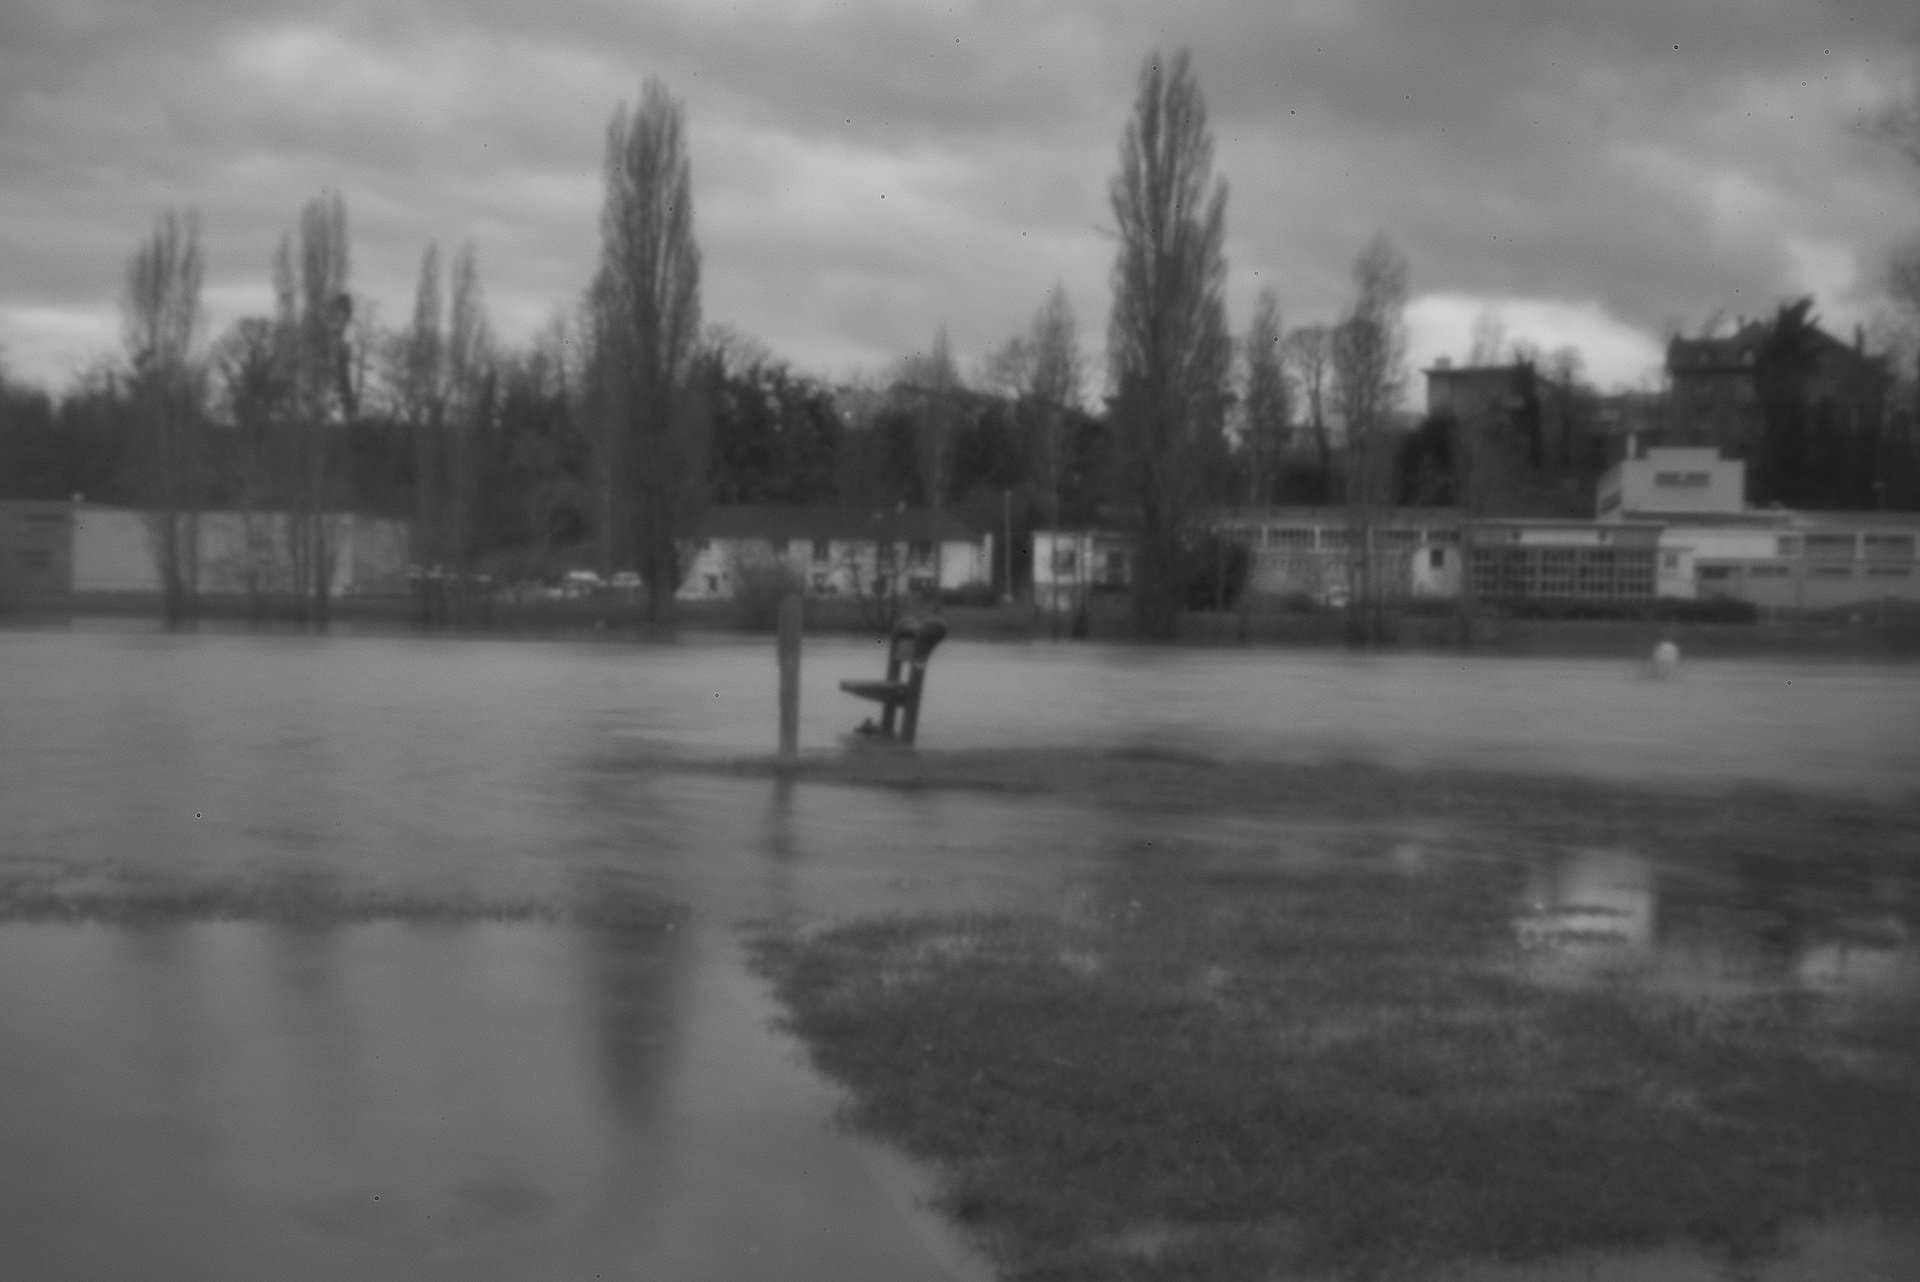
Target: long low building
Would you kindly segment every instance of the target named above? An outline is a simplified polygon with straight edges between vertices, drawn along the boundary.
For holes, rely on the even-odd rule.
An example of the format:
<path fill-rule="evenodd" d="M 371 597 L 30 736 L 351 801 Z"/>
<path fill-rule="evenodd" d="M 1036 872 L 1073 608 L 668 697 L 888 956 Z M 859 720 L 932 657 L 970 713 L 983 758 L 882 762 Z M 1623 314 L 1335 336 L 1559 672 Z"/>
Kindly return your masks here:
<path fill-rule="evenodd" d="M 289 590 L 292 575 L 291 520 L 285 513 L 202 512 L 197 518 L 197 590 L 217 594 L 275 593 Z M 141 510 L 75 503 L 71 508 L 71 583 L 78 593 L 153 593 L 161 590 L 150 516 Z M 336 595 L 404 593 L 411 534 L 409 522 L 339 512 L 324 517 L 331 564 L 331 591 Z"/>
<path fill-rule="evenodd" d="M 994 543 L 992 534 L 976 532 L 951 514 L 917 510 L 868 512 L 847 509 L 759 505 L 708 507 L 695 527 L 690 565 L 676 596 L 688 600 L 732 598 L 757 574 L 772 572 L 792 577 L 811 595 L 859 597 L 920 596 L 992 584 Z"/>
<path fill-rule="evenodd" d="M 1920 513 L 1794 511 L 1746 507 L 1744 464 L 1708 448 L 1662 448 L 1628 453 L 1597 485 L 1595 519 L 1465 518 L 1456 509 L 1376 509 L 1361 520 L 1345 508 L 1220 509 L 1209 516 L 1209 529 L 1248 550 L 1251 567 L 1246 591 L 1256 598 L 1307 598 L 1330 604 L 1347 600 L 1365 574 L 1375 595 L 1390 600 L 1457 597 L 1466 584 L 1483 601 L 1619 602 L 1636 600 L 1733 598 L 1774 610 L 1824 610 L 1890 599 L 1920 602 Z M 1127 536 L 1112 531 L 1040 531 L 1035 534 L 1035 597 L 1040 604 L 1076 603 L 1092 592 L 1126 587 L 1133 556 Z"/>

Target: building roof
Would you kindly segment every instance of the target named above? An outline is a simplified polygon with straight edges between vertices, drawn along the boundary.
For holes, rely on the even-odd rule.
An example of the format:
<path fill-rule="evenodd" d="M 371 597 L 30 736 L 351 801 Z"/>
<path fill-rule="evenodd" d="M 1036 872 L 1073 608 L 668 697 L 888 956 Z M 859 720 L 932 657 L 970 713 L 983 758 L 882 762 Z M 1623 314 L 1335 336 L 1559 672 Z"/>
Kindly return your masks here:
<path fill-rule="evenodd" d="M 870 541 L 976 542 L 981 535 L 954 514 L 924 510 L 863 510 L 843 508 L 769 505 L 709 506 L 695 524 L 694 535 L 705 538 Z"/>
<path fill-rule="evenodd" d="M 1828 529 L 1839 527 L 1883 527 L 1897 529 L 1920 529 L 1920 512 L 1817 510 L 1802 510 L 1778 508 L 1748 508 L 1738 512 L 1660 512 L 1652 517 L 1671 526 L 1739 526 L 1785 530 Z"/>
<path fill-rule="evenodd" d="M 1267 507 L 1236 507 L 1212 509 L 1206 513 L 1207 520 L 1213 524 L 1234 523 L 1343 525 L 1354 522 L 1354 512 L 1346 506 L 1276 506 Z M 1461 515 L 1460 509 L 1452 507 L 1412 507 L 1396 506 L 1373 508 L 1369 518 L 1375 526 L 1421 526 L 1457 522 Z"/>

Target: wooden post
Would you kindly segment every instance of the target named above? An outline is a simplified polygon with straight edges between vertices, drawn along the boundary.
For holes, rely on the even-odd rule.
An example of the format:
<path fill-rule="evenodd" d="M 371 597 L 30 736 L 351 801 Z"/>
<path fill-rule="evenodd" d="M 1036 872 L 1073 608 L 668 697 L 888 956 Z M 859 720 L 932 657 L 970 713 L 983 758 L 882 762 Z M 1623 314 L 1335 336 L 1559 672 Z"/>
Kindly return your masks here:
<path fill-rule="evenodd" d="M 778 637 L 780 742 L 780 759 L 791 764 L 797 757 L 798 717 L 802 619 L 802 602 L 798 593 L 789 593 L 783 599 L 779 608 Z"/>

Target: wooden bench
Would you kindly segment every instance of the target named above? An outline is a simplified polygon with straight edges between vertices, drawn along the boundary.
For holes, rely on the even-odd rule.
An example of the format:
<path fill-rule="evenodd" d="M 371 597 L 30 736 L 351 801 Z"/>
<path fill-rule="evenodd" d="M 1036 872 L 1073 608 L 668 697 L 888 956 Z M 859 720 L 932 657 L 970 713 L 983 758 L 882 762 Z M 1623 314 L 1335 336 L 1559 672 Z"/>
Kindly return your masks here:
<path fill-rule="evenodd" d="M 914 742 L 928 658 L 945 636 L 948 628 L 938 617 L 921 621 L 902 619 L 891 630 L 885 679 L 878 680 L 841 680 L 840 689 L 857 697 L 882 704 L 882 717 L 877 727 L 870 719 L 858 732 L 909 745 Z"/>

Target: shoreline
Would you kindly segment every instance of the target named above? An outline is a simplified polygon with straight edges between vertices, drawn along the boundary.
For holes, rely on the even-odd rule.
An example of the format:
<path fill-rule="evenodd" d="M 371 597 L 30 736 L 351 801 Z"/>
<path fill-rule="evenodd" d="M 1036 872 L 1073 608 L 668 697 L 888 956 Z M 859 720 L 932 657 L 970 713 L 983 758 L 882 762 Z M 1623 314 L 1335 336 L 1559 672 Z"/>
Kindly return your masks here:
<path fill-rule="evenodd" d="M 1392 617 L 1392 639 L 1364 651 L 1379 654 L 1468 654 L 1513 657 L 1644 658 L 1661 640 L 1677 643 L 1683 658 L 1839 658 L 1899 662 L 1920 661 L 1920 611 L 1865 606 L 1845 613 L 1765 618 L 1751 623 L 1629 619 L 1539 619 L 1486 615 L 1475 621 L 1471 646 L 1461 646 L 1458 620 L 1450 614 L 1403 612 Z M 347 596 L 332 602 L 330 622 L 354 630 L 462 637 L 669 639 L 684 636 L 772 637 L 773 627 L 736 602 L 681 602 L 671 624 L 649 623 L 637 602 L 584 599 L 479 602 L 465 620 L 429 625 L 421 622 L 416 601 L 406 596 Z M 1189 650 L 1348 651 L 1345 615 L 1334 610 L 1183 613 L 1173 642 L 1133 643 L 1115 611 L 1096 612 L 1084 637 L 1072 637 L 1067 621 L 1026 606 L 914 606 L 904 614 L 940 613 L 954 639 L 1070 646 L 1079 641 Z M 163 627 L 156 593 L 87 593 L 56 607 L 0 613 L 0 626 L 48 627 L 108 620 L 139 621 Z M 258 613 L 244 597 L 207 597 L 197 623 L 223 629 L 246 627 L 265 631 L 313 628 L 280 612 Z M 818 636 L 872 636 L 882 631 L 852 601 L 815 598 L 807 602 L 806 632 Z"/>

